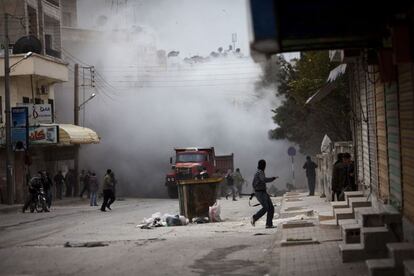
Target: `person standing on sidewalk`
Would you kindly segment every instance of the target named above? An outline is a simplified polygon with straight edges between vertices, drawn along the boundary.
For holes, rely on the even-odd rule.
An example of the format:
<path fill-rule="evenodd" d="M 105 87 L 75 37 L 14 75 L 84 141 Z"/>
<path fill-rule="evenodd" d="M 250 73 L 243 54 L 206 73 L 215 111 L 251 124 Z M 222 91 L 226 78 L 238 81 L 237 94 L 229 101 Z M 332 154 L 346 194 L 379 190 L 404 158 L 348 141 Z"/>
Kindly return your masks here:
<path fill-rule="evenodd" d="M 262 159 L 258 163 L 258 169 L 254 177 L 252 185 L 255 192 L 255 196 L 262 206 L 262 208 L 251 218 L 251 222 L 252 226 L 255 226 L 255 222 L 261 218 L 267 212 L 266 228 L 274 228 L 273 223 L 274 207 L 269 195 L 266 190 L 266 184 L 273 181 L 279 177 L 273 177 L 267 178 L 264 173 L 266 166 L 266 161 Z"/>
<path fill-rule="evenodd" d="M 308 183 L 309 192 L 309 196 L 313 196 L 314 195 L 315 185 L 316 173 L 315 169 L 318 167 L 316 163 L 312 161 L 310 156 L 307 156 L 306 159 L 307 160 L 303 166 L 303 170 L 304 168 L 306 171 L 306 175 Z"/>
<path fill-rule="evenodd" d="M 46 197 L 46 199 L 47 207 L 50 209 L 52 202 L 52 197 L 53 199 L 52 192 L 53 183 L 48 172 L 47 171 L 43 171 L 42 174 L 43 186 Z"/>
<path fill-rule="evenodd" d="M 99 189 L 99 185 L 98 180 L 95 173 L 93 171 L 91 175 L 89 178 L 90 199 L 90 206 L 98 206 L 97 201 L 97 193 Z"/>
<path fill-rule="evenodd" d="M 342 192 L 345 187 L 347 172 L 347 166 L 345 161 L 344 160 L 344 154 L 340 152 L 337 156 L 337 160 L 334 165 L 332 171 L 331 183 L 332 195 L 332 201 L 335 201 L 335 196 L 336 194 L 337 201 L 344 200 L 340 197 Z"/>
<path fill-rule="evenodd" d="M 245 181 L 240 172 L 240 169 L 238 168 L 236 168 L 236 170 L 234 174 L 233 175 L 234 183 L 237 190 L 237 192 L 240 198 L 242 198 L 242 191 L 243 185 Z"/>
<path fill-rule="evenodd" d="M 62 199 L 62 195 L 63 189 L 62 190 L 64 183 L 64 176 L 62 175 L 62 171 L 59 170 L 57 174 L 55 175 L 54 179 L 56 191 L 56 198 L 58 199 Z"/>
<path fill-rule="evenodd" d="M 83 198 L 83 195 L 86 191 L 87 195 L 88 200 L 90 197 L 90 191 L 89 182 L 90 176 L 91 174 L 89 170 L 86 174 L 84 169 L 83 169 L 80 175 L 80 181 L 81 187 L 83 187 L 81 192 L 80 194 L 80 198 Z"/>
<path fill-rule="evenodd" d="M 234 180 L 233 176 L 232 171 L 233 170 L 229 169 L 225 177 L 227 186 L 226 199 L 228 199 L 229 193 L 229 191 L 232 195 L 233 201 L 237 201 L 236 197 L 236 193 L 234 185 Z"/>
<path fill-rule="evenodd" d="M 107 207 L 110 211 L 111 210 L 110 205 L 115 201 L 114 188 L 114 183 L 111 169 L 108 169 L 103 182 L 103 195 L 104 197 L 101 209 L 102 212 L 105 212 Z"/>

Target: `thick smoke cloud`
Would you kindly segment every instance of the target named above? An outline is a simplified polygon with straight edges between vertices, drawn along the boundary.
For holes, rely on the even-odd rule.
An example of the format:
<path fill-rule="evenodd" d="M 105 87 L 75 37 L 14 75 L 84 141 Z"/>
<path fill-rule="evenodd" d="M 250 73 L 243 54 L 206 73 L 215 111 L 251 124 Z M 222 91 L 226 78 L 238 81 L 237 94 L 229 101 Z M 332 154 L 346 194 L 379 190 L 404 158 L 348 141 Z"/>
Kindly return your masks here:
<path fill-rule="evenodd" d="M 105 25 L 99 27 L 99 36 L 102 42 L 96 47 L 75 45 L 70 49 L 73 55 L 80 56 L 90 64 L 96 64 L 98 73 L 95 89 L 86 89 L 86 97 L 95 90 L 97 97 L 87 105 L 84 118 L 85 126 L 96 130 L 103 139 L 99 145 L 83 146 L 81 150 L 82 167 L 96 171 L 100 177 L 107 168 L 113 169 L 119 179 L 119 192 L 124 195 L 145 196 L 166 196 L 166 190 L 164 186 L 165 174 L 170 170 L 169 157 L 174 155 L 173 147 L 202 146 L 215 146 L 217 154 L 235 154 L 235 166 L 240 168 L 250 185 L 258 160 L 263 158 L 268 161 L 267 175 L 277 175 L 281 177 L 276 183 L 277 188 L 284 188 L 286 183 L 291 181 L 291 162 L 286 152 L 290 144 L 285 141 L 273 141 L 268 139 L 268 130 L 274 127 L 271 110 L 278 102 L 272 91 L 256 88 L 255 83 L 261 75 L 261 68 L 247 57 L 234 56 L 232 53 L 200 63 L 187 63 L 183 61 L 184 56 L 181 52 L 178 57 L 166 58 L 165 53 L 159 52 L 157 29 L 164 31 L 165 27 L 161 24 L 150 26 L 143 24 L 129 24 L 121 10 L 104 12 L 105 5 L 98 19 Z M 296 166 L 298 182 L 303 185 L 302 156 Z M 169 12 L 179 17 L 180 9 L 171 9 Z M 64 92 L 63 98 L 70 99 L 70 93 Z M 212 45 L 210 51 L 216 50 L 219 45 Z M 175 40 L 170 44 L 179 45 Z M 160 44 L 168 45 L 168 40 Z"/>

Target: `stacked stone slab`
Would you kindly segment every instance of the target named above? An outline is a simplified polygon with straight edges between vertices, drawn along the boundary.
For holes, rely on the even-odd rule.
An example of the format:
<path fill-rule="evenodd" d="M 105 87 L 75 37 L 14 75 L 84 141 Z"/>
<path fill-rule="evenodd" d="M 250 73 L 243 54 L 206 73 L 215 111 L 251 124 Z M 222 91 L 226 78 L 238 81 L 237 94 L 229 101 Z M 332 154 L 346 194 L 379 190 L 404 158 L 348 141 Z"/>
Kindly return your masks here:
<path fill-rule="evenodd" d="M 348 198 L 349 209 L 351 209 L 354 216 L 354 220 L 343 220 L 339 219 L 338 222 L 341 226 L 344 244 L 340 244 L 340 250 L 343 262 L 348 262 L 361 261 L 376 258 L 384 258 L 388 256 L 387 243 L 397 242 L 402 240 L 402 226 L 401 215 L 396 211 L 388 207 L 377 210 L 371 207 L 363 207 L 370 205 L 359 200 Z M 383 260 L 378 262 L 380 266 L 385 266 L 390 264 L 390 260 Z"/>
<path fill-rule="evenodd" d="M 366 262 L 368 269 L 369 275 L 374 276 L 385 276 L 404 275 L 404 270 L 409 273 L 405 275 L 412 275 L 413 269 L 410 273 L 410 268 L 409 261 L 414 261 L 414 244 L 410 243 L 389 243 L 386 245 L 388 250 L 388 258 L 367 260 Z"/>
<path fill-rule="evenodd" d="M 405 261 L 403 262 L 405 270 L 405 276 L 414 276 L 414 260 L 408 260 L 410 261 Z"/>

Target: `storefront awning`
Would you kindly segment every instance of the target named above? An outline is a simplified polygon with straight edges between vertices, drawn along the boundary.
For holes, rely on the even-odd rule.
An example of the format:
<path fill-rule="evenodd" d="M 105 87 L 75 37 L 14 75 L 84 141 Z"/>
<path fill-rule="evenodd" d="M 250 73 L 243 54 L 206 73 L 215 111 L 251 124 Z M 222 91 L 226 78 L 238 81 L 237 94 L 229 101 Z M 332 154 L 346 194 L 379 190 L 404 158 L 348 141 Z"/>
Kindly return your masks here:
<path fill-rule="evenodd" d="M 331 70 L 326 83 L 323 87 L 310 97 L 307 100 L 305 104 L 308 105 L 308 104 L 312 104 L 318 102 L 324 98 L 335 89 L 336 85 L 336 79 L 344 74 L 345 74 L 346 68 L 346 64 L 342 64 Z"/>
<path fill-rule="evenodd" d="M 96 132 L 88 128 L 70 124 L 59 124 L 59 145 L 66 145 L 89 144 L 97 144 L 100 142 L 100 138 Z"/>

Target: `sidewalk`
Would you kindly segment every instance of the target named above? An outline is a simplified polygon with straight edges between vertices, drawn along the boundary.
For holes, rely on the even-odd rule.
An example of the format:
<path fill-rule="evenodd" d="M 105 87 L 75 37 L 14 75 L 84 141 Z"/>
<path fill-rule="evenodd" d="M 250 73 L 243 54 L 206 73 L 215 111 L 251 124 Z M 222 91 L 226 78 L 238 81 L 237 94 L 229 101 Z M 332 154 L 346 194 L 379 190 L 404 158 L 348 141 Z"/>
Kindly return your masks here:
<path fill-rule="evenodd" d="M 52 207 L 55 206 L 62 206 L 76 204 L 89 204 L 89 200 L 85 196 L 82 200 L 80 197 L 72 197 L 66 198 L 68 197 L 64 197 L 60 200 L 53 200 L 52 203 Z M 0 204 L 0 214 L 20 212 L 23 206 L 23 204 L 16 204 L 10 205 L 4 204 Z"/>
<path fill-rule="evenodd" d="M 324 275 L 367 275 L 368 273 L 365 262 L 347 263 L 342 263 L 338 246 L 342 241 L 341 235 L 339 227 L 328 227 L 320 226 L 319 222 L 318 215 L 332 215 L 332 208 L 328 202 L 318 196 L 307 196 L 307 193 L 301 193 L 296 196 L 284 196 L 282 203 L 280 217 L 274 246 L 273 251 L 275 264 L 276 264 L 274 275 L 305 275 L 309 276 Z M 298 227 L 290 228 L 283 228 L 282 223 L 288 220 L 292 220 L 293 216 L 297 221 Z M 300 244 L 300 240 L 307 240 L 313 239 L 314 244 Z M 305 226 L 305 222 L 314 224 L 314 226 Z M 287 246 L 282 242 L 286 241 L 288 245 Z"/>

